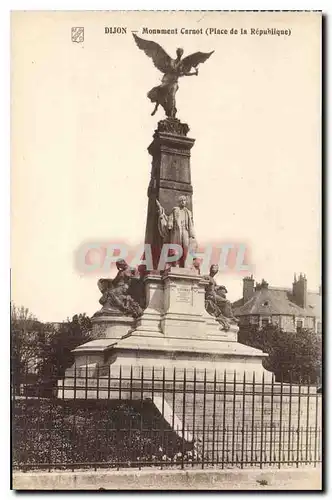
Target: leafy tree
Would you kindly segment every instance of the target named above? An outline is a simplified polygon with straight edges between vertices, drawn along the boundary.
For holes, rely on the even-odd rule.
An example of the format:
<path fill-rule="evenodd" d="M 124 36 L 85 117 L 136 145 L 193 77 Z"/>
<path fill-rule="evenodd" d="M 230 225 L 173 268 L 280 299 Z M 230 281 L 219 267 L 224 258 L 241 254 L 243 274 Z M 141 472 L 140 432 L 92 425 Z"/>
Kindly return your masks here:
<path fill-rule="evenodd" d="M 56 383 L 57 378 L 64 376 L 66 369 L 74 363 L 74 357 L 71 351 L 80 345 L 90 340 L 91 324 L 90 318 L 84 314 L 75 315 L 72 319 L 62 323 L 57 327 L 52 323 L 42 323 L 23 306 L 19 307 L 11 303 L 11 370 L 13 383 L 16 393 L 19 393 L 21 385 L 39 380 L 44 387 L 53 387 Z"/>
<path fill-rule="evenodd" d="M 74 356 L 71 351 L 80 345 L 90 340 L 91 328 L 92 327 L 90 318 L 85 314 L 74 315 L 72 319 L 67 319 L 67 321 L 60 324 L 59 327 L 50 332 L 46 339 L 42 358 L 39 364 L 39 373 L 44 383 L 49 386 L 53 386 L 58 378 L 63 377 L 66 369 L 72 365 L 74 361 Z"/>
<path fill-rule="evenodd" d="M 261 329 L 253 325 L 248 326 L 241 326 L 239 333 L 239 342 L 258 348 L 269 354 L 269 357 L 263 361 L 263 366 L 268 370 L 274 372 L 276 379 L 280 381 L 282 376 L 285 382 L 291 381 L 298 383 L 299 381 L 315 383 L 320 380 L 321 376 L 322 350 L 321 336 L 309 329 L 304 329 L 299 332 L 285 332 L 275 325 L 269 325 Z"/>

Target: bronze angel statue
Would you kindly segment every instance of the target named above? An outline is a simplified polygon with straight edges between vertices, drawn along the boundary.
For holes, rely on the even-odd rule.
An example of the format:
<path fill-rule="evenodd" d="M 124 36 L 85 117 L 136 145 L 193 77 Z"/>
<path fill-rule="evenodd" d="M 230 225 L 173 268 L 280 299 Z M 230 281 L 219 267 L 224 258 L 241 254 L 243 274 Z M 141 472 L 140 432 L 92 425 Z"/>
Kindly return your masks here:
<path fill-rule="evenodd" d="M 140 49 L 144 51 L 147 56 L 152 58 L 154 64 L 163 74 L 161 85 L 155 87 L 150 90 L 147 95 L 150 100 L 156 105 L 152 113 L 154 116 L 160 104 L 164 109 L 167 117 L 171 118 L 175 118 L 177 110 L 175 100 L 175 95 L 178 89 L 178 81 L 179 77 L 186 76 L 198 75 L 198 64 L 205 62 L 211 55 L 214 51 L 208 53 L 198 52 L 192 54 L 182 59 L 183 49 L 179 48 L 175 51 L 177 55 L 176 59 L 172 59 L 158 43 L 149 40 L 145 40 L 133 34 L 136 43 Z M 196 70 L 191 72 L 192 67 Z"/>

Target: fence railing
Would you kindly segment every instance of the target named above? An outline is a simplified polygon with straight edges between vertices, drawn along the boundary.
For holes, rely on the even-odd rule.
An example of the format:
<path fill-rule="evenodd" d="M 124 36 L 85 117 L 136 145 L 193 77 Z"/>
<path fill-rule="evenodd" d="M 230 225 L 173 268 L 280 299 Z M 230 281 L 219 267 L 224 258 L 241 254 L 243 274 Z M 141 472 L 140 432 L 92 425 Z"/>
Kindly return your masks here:
<path fill-rule="evenodd" d="M 115 367 L 89 368 L 72 368 L 63 380 L 50 379 L 47 385 L 22 378 L 12 402 L 13 421 L 13 467 L 20 469 L 59 469 L 143 467 L 242 467 L 271 467 L 315 465 L 321 462 L 321 429 L 322 401 L 316 385 L 283 383 L 262 375 L 187 369 L 178 370 L 165 368 Z"/>

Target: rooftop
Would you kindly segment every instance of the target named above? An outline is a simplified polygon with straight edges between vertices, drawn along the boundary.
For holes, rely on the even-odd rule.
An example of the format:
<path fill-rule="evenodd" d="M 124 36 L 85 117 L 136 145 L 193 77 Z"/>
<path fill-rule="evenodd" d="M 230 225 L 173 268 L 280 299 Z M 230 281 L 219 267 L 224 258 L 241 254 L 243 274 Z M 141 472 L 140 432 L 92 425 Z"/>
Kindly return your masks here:
<path fill-rule="evenodd" d="M 263 287 L 255 291 L 252 298 L 245 303 L 244 302 L 243 298 L 233 303 L 234 316 L 249 315 L 283 315 L 306 316 L 310 316 L 321 317 L 321 295 L 317 292 L 307 292 L 307 307 L 305 308 L 300 307 L 295 303 L 291 290 L 286 288 L 268 287 Z"/>

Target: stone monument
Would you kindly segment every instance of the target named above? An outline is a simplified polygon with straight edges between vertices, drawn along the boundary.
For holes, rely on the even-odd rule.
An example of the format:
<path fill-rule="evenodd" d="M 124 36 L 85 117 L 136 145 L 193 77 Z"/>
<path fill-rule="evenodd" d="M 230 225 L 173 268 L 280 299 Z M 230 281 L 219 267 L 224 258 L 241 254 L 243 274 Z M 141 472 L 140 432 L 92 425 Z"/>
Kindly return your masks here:
<path fill-rule="evenodd" d="M 151 178 L 148 190 L 148 205 L 145 238 L 145 242 L 152 246 L 154 271 L 139 273 L 122 260 L 117 263 L 118 275 L 112 280 L 100 279 L 98 285 L 102 295 L 100 301 L 103 308 L 93 316 L 93 340 L 74 349 L 75 363 L 78 368 L 96 370 L 111 365 L 112 369 L 121 366 L 157 367 L 174 368 L 181 371 L 185 368 L 200 368 L 234 373 L 234 370 L 261 374 L 264 370 L 261 362 L 266 355 L 261 351 L 241 344 L 237 341 L 238 325 L 226 296 L 227 290 L 215 282 L 218 266 L 211 266 L 209 276 L 201 276 L 198 262 L 191 260 L 192 265 L 186 265 L 186 255 L 195 251 L 197 244 L 194 226 L 190 158 L 190 154 L 195 141 L 187 136 L 190 127 L 176 118 L 175 96 L 179 77 L 198 73 L 197 65 L 207 60 L 213 52 L 206 54 L 199 52 L 181 60 L 183 51 L 178 48 L 176 60 L 171 59 L 156 42 L 143 40 L 134 35 L 136 43 L 153 61 L 156 67 L 164 73 L 162 84 L 149 92 L 148 96 L 156 105 L 153 115 L 160 104 L 164 109 L 167 117 L 159 122 L 148 150 L 152 158 Z M 164 242 L 180 245 L 184 255 L 161 270 L 157 266 Z M 195 67 L 195 73 L 189 72 Z"/>

